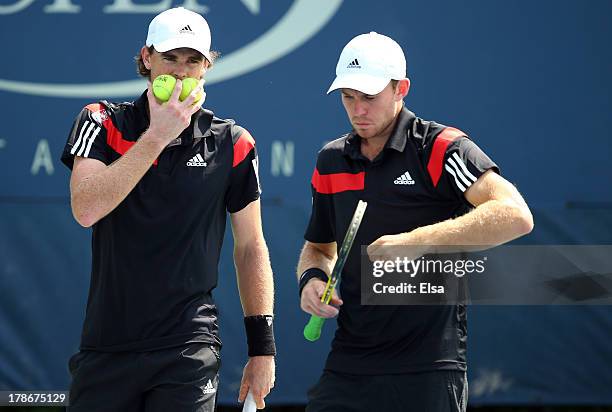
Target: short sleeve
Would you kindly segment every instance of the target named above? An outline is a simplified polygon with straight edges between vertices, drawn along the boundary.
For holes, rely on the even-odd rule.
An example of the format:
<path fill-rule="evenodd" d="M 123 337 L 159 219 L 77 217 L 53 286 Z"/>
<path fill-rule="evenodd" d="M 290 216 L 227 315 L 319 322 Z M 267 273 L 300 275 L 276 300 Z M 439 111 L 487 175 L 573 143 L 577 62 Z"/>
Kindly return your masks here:
<path fill-rule="evenodd" d="M 80 156 L 86 158 L 91 158 L 99 160 L 108 165 L 110 162 L 109 152 L 107 142 L 107 132 L 106 123 L 111 121 L 105 108 L 102 104 L 97 103 L 86 106 L 75 119 L 66 144 L 61 157 L 62 162 L 70 169 L 72 169 L 75 157 Z"/>
<path fill-rule="evenodd" d="M 258 199 L 261 194 L 261 189 L 258 170 L 259 162 L 255 141 L 249 132 L 245 129 L 234 124 L 232 128 L 233 152 L 233 158 L 232 169 L 230 173 L 230 182 L 226 198 L 226 208 L 231 214 L 240 211 L 250 203 Z"/>
<path fill-rule="evenodd" d="M 487 171 L 492 169 L 499 174 L 499 168 L 473 141 L 466 137 L 462 136 L 449 145 L 444 155 L 444 163 L 442 173 L 442 179 L 447 183 L 440 187 L 447 190 L 449 194 L 459 197 L 466 202 L 464 194 L 469 187 L 482 175 Z"/>
<path fill-rule="evenodd" d="M 322 189 L 319 171 L 321 159 L 320 154 L 311 180 L 312 200 L 312 207 L 310 219 L 304 236 L 305 240 L 315 243 L 329 243 L 335 241 L 334 229 L 335 225 L 333 201 L 333 196 Z"/>

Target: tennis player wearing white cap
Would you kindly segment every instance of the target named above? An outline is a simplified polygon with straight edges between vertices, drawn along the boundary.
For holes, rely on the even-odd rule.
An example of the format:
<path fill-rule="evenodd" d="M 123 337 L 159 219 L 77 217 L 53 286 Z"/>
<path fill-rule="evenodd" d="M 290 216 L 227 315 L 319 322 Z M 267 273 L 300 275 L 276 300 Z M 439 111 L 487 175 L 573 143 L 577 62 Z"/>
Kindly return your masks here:
<path fill-rule="evenodd" d="M 127 411 L 201 412 L 214 410 L 219 381 L 220 347 L 218 313 L 212 293 L 217 283 L 220 252 L 228 213 L 234 239 L 234 257 L 247 337 L 248 356 L 238 396 L 243 401 L 249 391 L 260 409 L 274 382 L 273 287 L 272 272 L 261 226 L 257 153 L 254 140 L 247 130 L 200 107 L 203 102 L 195 97 L 203 83 L 182 102 L 179 98 L 183 78 L 202 79 L 214 60 L 209 26 L 203 16 L 183 8 L 174 8 L 158 14 L 150 23 L 147 39 L 137 58 L 138 72 L 149 80 L 149 87 L 135 102 L 121 103 L 100 102 L 87 105 L 76 118 L 61 159 L 72 171 L 70 183 L 72 212 L 79 224 L 93 228 L 91 284 L 79 352 L 68 363 L 73 378 L 70 390 L 70 411 Z M 163 73 L 178 78 L 170 100 L 162 104 L 153 96 L 150 80 Z"/>
<path fill-rule="evenodd" d="M 419 252 L 407 257 L 416 260 L 423 254 L 434 252 L 435 245 L 498 245 L 527 233 L 534 227 L 530 211 L 515 187 L 502 178 L 496 165 L 460 130 L 420 118 L 403 106 L 410 87 L 406 72 L 406 61 L 401 47 L 389 37 L 372 32 L 354 37 L 342 50 L 336 69 L 336 77 L 328 91 L 340 90 L 342 101 L 353 130 L 328 144 L 320 151 L 312 180 L 312 212 L 298 266 L 298 277 L 302 309 L 307 313 L 327 318 L 338 316 L 338 326 L 322 376 L 308 394 L 307 412 L 410 412 L 465 412 L 467 403 L 466 358 L 466 313 L 464 305 L 394 306 L 361 306 L 361 267 L 359 245 L 368 245 L 369 259 L 392 260 L 388 246 L 416 245 L 405 252 Z M 368 207 L 341 275 L 340 296 L 334 295 L 330 305 L 323 304 L 320 299 L 355 207 L 359 200 L 368 201 Z"/>

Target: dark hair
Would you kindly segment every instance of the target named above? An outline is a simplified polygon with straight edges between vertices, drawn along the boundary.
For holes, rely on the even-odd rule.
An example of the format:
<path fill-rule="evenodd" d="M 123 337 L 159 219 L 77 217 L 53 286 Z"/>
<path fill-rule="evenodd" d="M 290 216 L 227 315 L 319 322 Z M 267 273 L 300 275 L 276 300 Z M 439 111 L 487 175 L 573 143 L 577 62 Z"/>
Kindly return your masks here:
<path fill-rule="evenodd" d="M 141 77 L 149 78 L 151 73 L 149 69 L 147 69 L 144 63 L 140 51 L 134 58 L 137 68 L 137 72 Z M 211 59 L 209 60 L 205 58 L 208 62 L 208 68 L 212 67 L 217 58 L 221 55 L 219 52 L 211 50 L 209 54 Z M 155 50 L 153 45 L 152 45 L 147 48 L 151 55 Z"/>

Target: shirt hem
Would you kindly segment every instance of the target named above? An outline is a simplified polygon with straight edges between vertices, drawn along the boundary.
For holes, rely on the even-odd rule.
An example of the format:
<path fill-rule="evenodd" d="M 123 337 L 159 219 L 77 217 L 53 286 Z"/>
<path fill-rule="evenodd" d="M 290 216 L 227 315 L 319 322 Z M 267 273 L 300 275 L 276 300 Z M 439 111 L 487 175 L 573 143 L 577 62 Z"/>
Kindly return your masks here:
<path fill-rule="evenodd" d="M 446 370 L 467 371 L 467 364 L 463 362 L 442 362 L 438 363 L 417 365 L 410 365 L 400 366 L 394 365 L 393 367 L 361 368 L 357 369 L 344 367 L 337 365 L 333 365 L 326 364 L 324 371 L 355 375 L 376 375 L 399 374 L 406 374 L 428 372 Z"/>
<path fill-rule="evenodd" d="M 197 334 L 190 334 L 176 335 L 142 341 L 138 341 L 113 345 L 99 346 L 95 346 L 80 344 L 80 350 L 86 351 L 105 352 L 146 352 L 170 348 L 192 343 L 204 343 L 213 344 L 220 347 L 222 346 L 221 340 L 215 335 L 203 333 Z"/>

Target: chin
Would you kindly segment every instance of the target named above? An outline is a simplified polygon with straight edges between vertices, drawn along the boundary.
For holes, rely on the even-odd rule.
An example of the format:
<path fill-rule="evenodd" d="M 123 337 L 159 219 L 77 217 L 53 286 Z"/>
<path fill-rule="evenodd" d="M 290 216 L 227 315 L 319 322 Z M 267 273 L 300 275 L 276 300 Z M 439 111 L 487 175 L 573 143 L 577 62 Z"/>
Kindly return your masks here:
<path fill-rule="evenodd" d="M 371 129 L 364 129 L 366 130 L 360 129 L 355 129 L 360 137 L 367 139 L 376 135 L 375 131 Z"/>
<path fill-rule="evenodd" d="M 370 133 L 370 129 L 369 128 L 365 129 L 363 129 L 353 124 L 353 128 L 360 136 L 364 137 L 364 135 L 368 135 Z"/>

